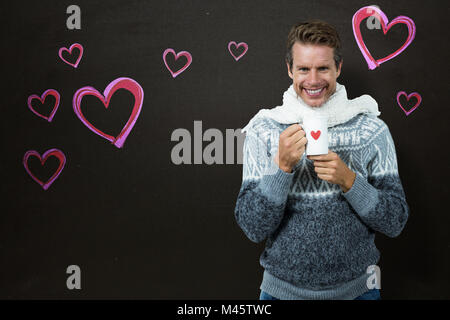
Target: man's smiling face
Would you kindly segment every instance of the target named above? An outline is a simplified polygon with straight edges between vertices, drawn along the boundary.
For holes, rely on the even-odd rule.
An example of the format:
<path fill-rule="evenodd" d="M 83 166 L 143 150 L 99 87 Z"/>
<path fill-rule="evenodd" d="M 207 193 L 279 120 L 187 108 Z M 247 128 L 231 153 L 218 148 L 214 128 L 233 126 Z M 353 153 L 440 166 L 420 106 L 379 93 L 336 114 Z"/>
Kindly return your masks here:
<path fill-rule="evenodd" d="M 296 92 L 303 100 L 307 104 L 312 107 L 319 107 L 325 103 L 336 90 L 336 80 L 341 73 L 342 61 L 337 70 L 333 56 L 333 48 L 324 45 L 304 44 L 296 41 L 292 47 L 293 66 L 291 71 L 289 64 L 287 64 L 289 77 L 293 80 L 293 85 Z"/>

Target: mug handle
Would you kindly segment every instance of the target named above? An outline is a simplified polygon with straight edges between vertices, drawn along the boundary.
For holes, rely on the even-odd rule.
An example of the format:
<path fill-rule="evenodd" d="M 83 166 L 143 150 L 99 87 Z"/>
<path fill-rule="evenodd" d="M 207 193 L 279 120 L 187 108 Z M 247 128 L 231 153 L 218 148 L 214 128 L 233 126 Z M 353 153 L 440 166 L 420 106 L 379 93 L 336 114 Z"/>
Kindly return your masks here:
<path fill-rule="evenodd" d="M 308 132 L 308 131 L 305 125 L 304 124 L 304 123 L 300 124 L 299 124 L 305 132 L 305 136 L 308 141 Z M 305 146 L 304 156 L 305 155 L 306 157 L 307 153 L 307 149 L 306 147 L 308 144 L 308 142 L 307 142 Z"/>
<path fill-rule="evenodd" d="M 300 124 L 299 124 L 305 132 L 306 133 L 307 133 L 307 129 L 305 125 L 304 124 L 304 123 Z"/>

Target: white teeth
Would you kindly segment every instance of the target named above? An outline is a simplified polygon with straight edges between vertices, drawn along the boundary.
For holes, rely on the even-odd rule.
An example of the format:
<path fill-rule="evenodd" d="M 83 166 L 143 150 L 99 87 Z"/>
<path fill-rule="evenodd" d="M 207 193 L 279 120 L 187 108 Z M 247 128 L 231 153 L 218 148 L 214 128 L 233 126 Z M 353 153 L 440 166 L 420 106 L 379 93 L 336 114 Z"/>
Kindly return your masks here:
<path fill-rule="evenodd" d="M 319 93 L 322 89 L 323 88 L 315 90 L 310 90 L 306 89 L 306 91 L 310 94 L 315 94 Z"/>

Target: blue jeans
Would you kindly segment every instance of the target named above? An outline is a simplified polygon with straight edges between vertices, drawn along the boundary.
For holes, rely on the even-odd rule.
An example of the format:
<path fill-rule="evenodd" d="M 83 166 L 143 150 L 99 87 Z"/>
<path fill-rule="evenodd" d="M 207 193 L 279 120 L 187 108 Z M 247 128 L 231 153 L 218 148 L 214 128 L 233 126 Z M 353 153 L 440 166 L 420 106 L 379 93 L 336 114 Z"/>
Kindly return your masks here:
<path fill-rule="evenodd" d="M 381 300 L 380 291 L 379 289 L 372 289 L 370 290 L 358 297 L 353 300 Z M 264 291 L 261 290 L 260 299 L 261 300 L 281 300 L 279 299 L 274 297 Z"/>

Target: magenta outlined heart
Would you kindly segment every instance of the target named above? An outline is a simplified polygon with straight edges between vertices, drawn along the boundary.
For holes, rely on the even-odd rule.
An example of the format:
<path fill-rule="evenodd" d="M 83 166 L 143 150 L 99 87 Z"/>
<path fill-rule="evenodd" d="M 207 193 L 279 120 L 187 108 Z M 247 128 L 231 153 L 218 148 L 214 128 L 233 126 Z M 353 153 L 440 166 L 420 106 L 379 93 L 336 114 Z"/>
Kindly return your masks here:
<path fill-rule="evenodd" d="M 401 91 L 397 93 L 397 102 L 400 107 L 404 112 L 406 115 L 407 116 L 413 112 L 421 103 L 422 102 L 422 98 L 420 94 L 416 92 L 410 93 L 412 94 L 407 95 L 407 93 L 403 91 Z M 407 99 L 408 102 L 411 97 L 415 97 L 417 100 L 416 104 L 408 111 L 405 110 L 401 104 L 399 99 L 401 95 L 405 95 Z"/>
<path fill-rule="evenodd" d="M 248 46 L 245 42 L 241 42 L 238 44 L 237 45 L 235 41 L 230 41 L 228 45 L 228 49 L 230 53 L 234 58 L 237 61 L 245 55 L 248 50 Z M 232 51 L 231 48 L 232 45 L 237 49 L 242 46 L 244 47 L 244 51 L 237 57 L 235 55 Z"/>
<path fill-rule="evenodd" d="M 389 23 L 387 18 L 383 11 L 381 11 L 378 7 L 372 6 L 367 6 L 358 10 L 354 15 L 352 20 L 353 32 L 357 43 L 367 63 L 370 70 L 377 68 L 381 64 L 395 57 L 405 50 L 411 43 L 414 39 L 416 29 L 413 20 L 405 16 L 398 16 Z M 397 50 L 393 53 L 381 59 L 375 60 L 370 53 L 365 44 L 362 38 L 360 27 L 361 21 L 370 16 L 373 16 L 381 22 L 382 29 L 385 36 L 391 27 L 397 24 L 405 24 L 408 29 L 408 36 L 404 44 Z"/>
<path fill-rule="evenodd" d="M 177 76 L 183 72 L 189 67 L 192 62 L 192 56 L 189 52 L 185 51 L 181 51 L 177 55 L 174 50 L 170 48 L 167 48 L 163 53 L 163 60 L 167 69 L 169 70 L 173 78 L 177 77 Z M 176 72 L 172 71 L 170 67 L 168 65 L 166 59 L 166 57 L 168 53 L 170 53 L 174 55 L 176 61 L 179 57 L 183 56 L 187 58 L 187 61 L 185 65 L 177 71 Z"/>
<path fill-rule="evenodd" d="M 69 49 L 68 49 L 65 47 L 60 48 L 58 54 L 61 60 L 62 60 L 69 65 L 70 65 L 75 68 L 77 68 L 80 62 L 83 55 L 84 50 L 82 45 L 78 43 L 75 43 L 71 45 Z M 69 52 L 70 56 L 72 53 L 73 48 L 76 48 L 80 50 L 79 55 L 75 63 L 74 64 L 69 62 L 64 58 L 62 56 L 62 52 L 65 51 Z"/>
<path fill-rule="evenodd" d="M 103 95 L 94 88 L 89 86 L 78 89 L 73 97 L 73 108 L 75 113 L 85 126 L 98 135 L 112 142 L 116 147 L 121 148 L 132 129 L 141 111 L 143 102 L 144 94 L 142 87 L 134 80 L 130 78 L 122 77 L 111 82 L 106 88 Z M 132 112 L 127 122 L 120 133 L 115 137 L 102 132 L 90 123 L 84 116 L 81 110 L 81 100 L 86 95 L 92 95 L 100 99 L 106 108 L 108 108 L 112 95 L 119 89 L 123 89 L 127 90 L 133 94 L 135 100 Z"/>
<path fill-rule="evenodd" d="M 23 164 L 27 172 L 31 177 L 34 180 L 41 185 L 44 190 L 47 190 L 50 186 L 60 174 L 64 167 L 66 162 L 66 158 L 63 152 L 57 149 L 50 149 L 44 153 L 42 157 L 40 155 L 36 150 L 30 150 L 25 153 L 23 160 Z M 59 162 L 59 165 L 57 169 L 50 179 L 45 183 L 38 179 L 29 169 L 28 164 L 28 160 L 30 156 L 34 156 L 38 158 L 42 166 L 50 156 L 54 156 L 58 158 Z"/>
<path fill-rule="evenodd" d="M 60 100 L 60 95 L 56 90 L 52 89 L 48 89 L 40 97 L 34 94 L 29 96 L 27 102 L 28 107 L 33 113 L 42 118 L 48 120 L 46 121 L 51 122 L 59 106 Z M 55 98 L 55 103 L 53 108 L 49 116 L 48 117 L 43 115 L 39 113 L 32 107 L 31 103 L 33 99 L 37 99 L 43 104 L 45 100 L 48 95 L 54 96 Z"/>

